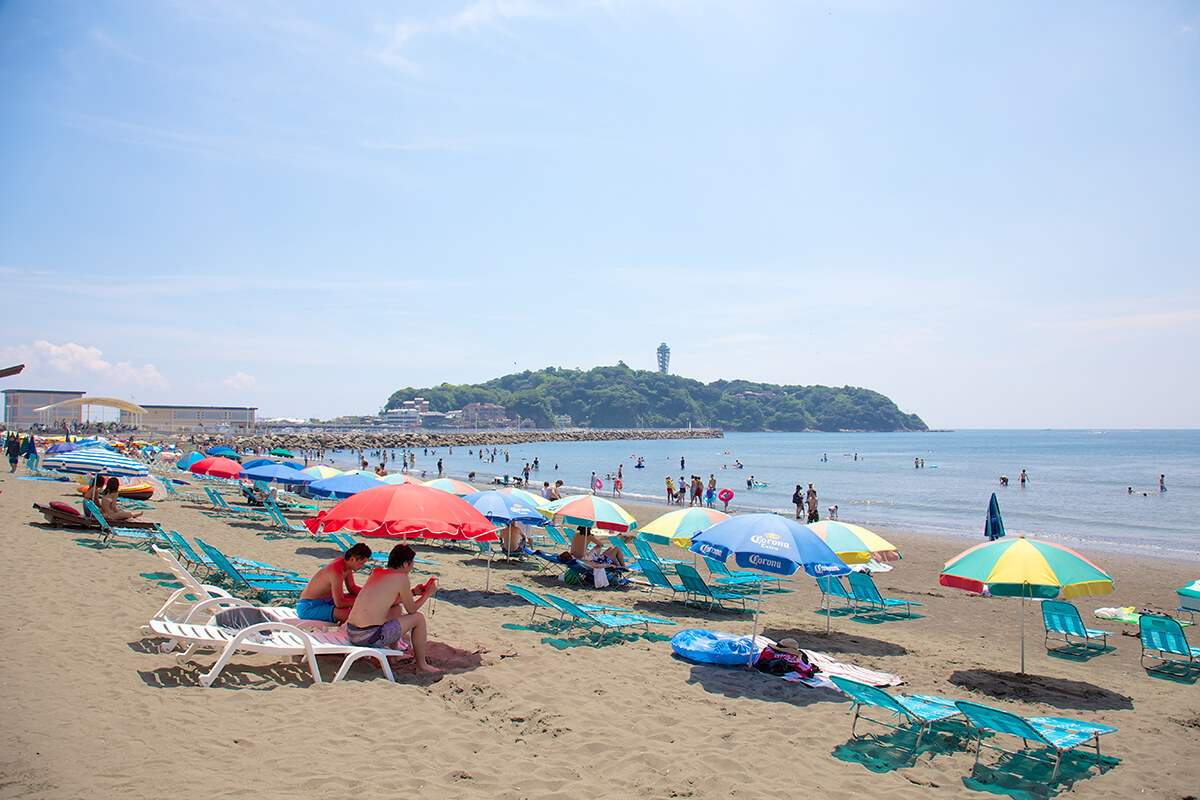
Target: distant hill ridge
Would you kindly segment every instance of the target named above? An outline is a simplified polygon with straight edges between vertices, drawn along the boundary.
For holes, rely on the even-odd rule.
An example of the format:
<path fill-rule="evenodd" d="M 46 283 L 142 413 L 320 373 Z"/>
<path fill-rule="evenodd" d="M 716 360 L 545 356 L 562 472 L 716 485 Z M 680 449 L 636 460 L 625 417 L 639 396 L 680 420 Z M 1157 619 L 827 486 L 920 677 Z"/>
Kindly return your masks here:
<path fill-rule="evenodd" d="M 552 427 L 555 415 L 568 414 L 575 426 L 595 428 L 663 428 L 714 427 L 732 431 L 925 431 L 929 429 L 918 415 L 902 413 L 891 399 L 868 388 L 780 385 L 738 380 L 707 383 L 653 371 L 631 369 L 623 363 L 583 371 L 550 367 L 500 377 L 481 384 L 399 389 L 389 397 L 384 410 L 399 408 L 405 400 L 423 397 L 434 411 L 454 411 L 474 402 L 502 405 L 513 415 L 535 420 L 539 427 Z"/>

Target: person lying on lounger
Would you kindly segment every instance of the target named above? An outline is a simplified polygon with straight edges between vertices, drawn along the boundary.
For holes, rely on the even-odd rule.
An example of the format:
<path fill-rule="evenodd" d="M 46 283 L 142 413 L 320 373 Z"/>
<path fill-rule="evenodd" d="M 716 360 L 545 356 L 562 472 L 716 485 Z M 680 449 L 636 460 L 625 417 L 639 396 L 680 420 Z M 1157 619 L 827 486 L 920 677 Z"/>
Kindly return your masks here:
<path fill-rule="evenodd" d="M 372 555 L 371 549 L 365 543 L 356 543 L 341 556 L 323 567 L 316 573 L 303 590 L 296 606 L 298 616 L 303 619 L 327 622 L 346 622 L 360 589 L 354 579 L 354 573 L 365 565 Z"/>
<path fill-rule="evenodd" d="M 424 584 L 411 588 L 409 574 L 414 566 L 415 552 L 410 546 L 399 544 L 390 552 L 387 568 L 375 568 L 359 592 L 347 620 L 347 634 L 351 644 L 362 647 L 391 647 L 405 635 L 410 633 L 416 671 L 421 672 L 438 672 L 426 662 L 427 627 L 425 618 L 419 609 L 438 589 L 436 579 L 432 577 Z"/>
<path fill-rule="evenodd" d="M 785 638 L 770 646 L 764 647 L 754 665 L 757 670 L 776 675 L 781 675 L 796 672 L 805 678 L 811 678 L 817 669 L 808 659 L 807 655 L 800 649 L 797 640 L 790 638 Z"/>
<path fill-rule="evenodd" d="M 118 479 L 114 477 L 109 477 L 100 501 L 100 510 L 107 521 L 117 521 L 133 519 L 142 516 L 143 510 L 134 512 L 119 508 L 117 504 L 120 486 Z"/>

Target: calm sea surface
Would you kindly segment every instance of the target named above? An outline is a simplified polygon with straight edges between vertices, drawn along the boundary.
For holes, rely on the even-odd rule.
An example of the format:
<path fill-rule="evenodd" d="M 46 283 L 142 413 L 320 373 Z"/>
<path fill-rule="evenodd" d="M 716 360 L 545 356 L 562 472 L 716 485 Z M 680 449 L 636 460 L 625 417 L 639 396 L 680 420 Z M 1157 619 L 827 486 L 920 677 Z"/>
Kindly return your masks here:
<path fill-rule="evenodd" d="M 1053 430 L 1039 431 L 970 430 L 938 433 L 775 433 L 727 434 L 724 439 L 538 443 L 511 446 L 498 450 L 495 462 L 480 459 L 478 450 L 440 448 L 427 456 L 417 449 L 416 473 L 436 478 L 439 457 L 448 476 L 464 477 L 473 469 L 481 482 L 506 472 L 513 476 L 536 457 L 542 467 L 530 477 L 538 490 L 542 481 L 562 479 L 569 488 L 587 487 L 592 470 L 604 481 L 603 494 L 610 494 L 611 482 L 604 477 L 622 468 L 623 494 L 632 499 L 665 499 L 665 476 L 716 475 L 719 487 L 735 491 L 731 509 L 793 512 L 790 498 L 796 483 L 813 483 L 818 492 L 822 519 L 835 503 L 844 522 L 966 537 L 980 541 L 989 496 L 996 491 L 1008 534 L 1024 533 L 1074 546 L 1200 560 L 1200 431 Z M 337 467 L 350 467 L 355 456 L 344 450 L 333 457 Z M 748 490 L 746 482 L 752 476 L 768 486 Z M 1024 489 L 1017 480 L 1023 468 L 1030 477 Z M 1159 475 L 1164 474 L 1168 492 L 1159 492 Z M 643 457 L 646 469 L 634 469 L 637 457 Z M 1007 488 L 999 484 L 1001 474 L 1010 478 Z M 924 460 L 924 468 L 914 468 L 914 458 Z M 379 457 L 366 454 L 373 468 Z"/>

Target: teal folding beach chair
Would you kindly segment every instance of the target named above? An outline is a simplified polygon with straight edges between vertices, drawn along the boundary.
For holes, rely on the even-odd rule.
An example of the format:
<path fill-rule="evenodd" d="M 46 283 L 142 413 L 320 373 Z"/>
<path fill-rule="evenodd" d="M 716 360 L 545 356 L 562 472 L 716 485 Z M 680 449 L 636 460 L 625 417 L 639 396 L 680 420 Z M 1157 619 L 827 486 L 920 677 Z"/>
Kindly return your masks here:
<path fill-rule="evenodd" d="M 207 573 L 215 573 L 220 571 L 212 559 L 206 555 L 195 550 L 182 535 L 175 531 L 162 530 L 162 537 L 189 568 L 203 567 Z M 226 556 L 235 566 L 248 569 L 252 571 L 281 572 L 276 568 L 266 563 L 230 556 Z M 283 571 L 284 574 L 296 575 L 292 572 Z"/>
<path fill-rule="evenodd" d="M 699 572 L 691 564 L 681 563 L 674 566 L 683 584 L 689 601 L 694 598 L 705 602 L 710 610 L 714 604 L 723 609 L 725 601 L 736 601 L 745 610 L 746 595 L 742 593 L 737 593 L 711 587 L 705 582 Z"/>
<path fill-rule="evenodd" d="M 1116 731 L 1115 727 L 1097 723 L 1090 723 L 1068 718 L 1048 717 L 1024 718 L 1007 711 L 966 701 L 957 701 L 956 705 L 963 714 L 972 728 L 976 741 L 974 766 L 978 765 L 981 746 L 1012 754 L 1023 752 L 1031 742 L 1055 752 L 1054 770 L 1049 783 L 1055 780 L 1064 753 L 1082 744 L 1090 742 L 1094 743 L 1098 764 L 1100 759 L 1099 736 Z M 1026 748 L 1021 751 L 1012 751 L 996 745 L 983 743 L 983 732 L 1012 735 L 1022 739 Z M 1031 758 L 1037 758 L 1032 753 L 1024 753 Z"/>
<path fill-rule="evenodd" d="M 118 526 L 113 526 L 103 515 L 98 507 L 89 500 L 83 497 L 82 502 L 88 516 L 96 520 L 100 527 L 102 544 L 107 544 L 113 537 L 128 539 L 137 545 L 144 544 L 165 543 L 154 527 L 144 529 Z"/>
<path fill-rule="evenodd" d="M 278 597 L 297 598 L 308 582 L 277 573 L 265 572 L 255 572 L 239 570 L 220 550 L 207 544 L 197 537 L 195 542 L 213 561 L 218 570 L 228 579 L 232 588 L 270 599 Z"/>
<path fill-rule="evenodd" d="M 898 730 L 905 729 L 916 730 L 917 735 L 913 751 L 918 749 L 924 735 L 934 723 L 961 715 L 960 711 L 952 700 L 936 696 L 922 695 L 892 695 L 880 688 L 855 680 L 831 674 L 832 682 L 851 699 L 854 716 L 852 723 L 851 738 L 857 738 L 855 730 L 859 718 Z M 892 723 L 866 716 L 862 711 L 867 705 L 892 713 L 898 721 L 907 720 L 908 725 Z"/>
<path fill-rule="evenodd" d="M 661 567 L 668 565 L 687 564 L 691 565 L 691 561 L 680 560 L 660 557 L 649 543 L 639 539 L 634 539 L 634 545 L 638 554 L 638 558 L 639 562 L 646 561 L 650 561 Z"/>
<path fill-rule="evenodd" d="M 652 597 L 655 589 L 665 589 L 671 591 L 673 600 L 680 593 L 684 593 L 686 598 L 687 591 L 684 586 L 673 584 L 663 570 L 656 563 L 649 561 L 642 561 L 642 574 L 648 583 L 648 599 Z"/>
<path fill-rule="evenodd" d="M 645 633 L 649 633 L 649 624 L 675 625 L 672 621 L 638 614 L 618 609 L 611 609 L 590 611 L 562 597 L 547 593 L 546 598 L 549 602 L 562 611 L 565 617 L 570 617 L 571 623 L 568 628 L 580 624 L 589 630 L 598 627 L 602 633 L 595 643 L 598 647 L 608 634 L 626 628 L 640 625 Z"/>
<path fill-rule="evenodd" d="M 832 611 L 832 605 L 834 601 L 839 602 L 845 609 L 853 610 L 855 606 L 854 597 L 845 587 L 838 576 L 819 576 L 815 579 L 822 593 L 821 608 L 828 612 Z"/>
<path fill-rule="evenodd" d="M 864 605 L 870 610 L 892 615 L 896 609 L 904 605 L 906 615 L 912 617 L 912 606 L 923 606 L 920 602 L 884 598 L 879 592 L 870 575 L 862 572 L 851 572 L 846 576 L 853 596 L 856 615 Z"/>
<path fill-rule="evenodd" d="M 1086 628 L 1077 608 L 1069 602 L 1054 600 L 1042 600 L 1041 605 L 1045 630 L 1045 642 L 1048 652 L 1070 652 L 1082 645 L 1085 651 L 1092 649 L 1103 651 L 1107 648 L 1107 640 L 1108 632 Z M 1051 637 L 1061 637 L 1062 643 L 1061 647 L 1051 647 Z"/>
<path fill-rule="evenodd" d="M 280 509 L 273 501 L 268 498 L 264 505 L 269 519 L 275 528 L 286 533 L 299 533 L 309 536 L 313 534 L 304 526 L 287 520 Z"/>
<path fill-rule="evenodd" d="M 1149 672 L 1160 672 L 1175 675 L 1182 668 L 1184 674 L 1189 674 L 1195 665 L 1200 662 L 1200 648 L 1190 646 L 1180 622 L 1169 617 L 1150 614 L 1142 614 L 1139 619 L 1139 629 L 1141 641 L 1141 665 Z M 1152 666 L 1146 666 L 1147 656 L 1160 662 Z"/>
<path fill-rule="evenodd" d="M 561 546 L 565 549 L 569 549 L 570 545 L 570 541 L 560 529 L 551 524 L 547 523 L 542 526 L 554 543 Z"/>

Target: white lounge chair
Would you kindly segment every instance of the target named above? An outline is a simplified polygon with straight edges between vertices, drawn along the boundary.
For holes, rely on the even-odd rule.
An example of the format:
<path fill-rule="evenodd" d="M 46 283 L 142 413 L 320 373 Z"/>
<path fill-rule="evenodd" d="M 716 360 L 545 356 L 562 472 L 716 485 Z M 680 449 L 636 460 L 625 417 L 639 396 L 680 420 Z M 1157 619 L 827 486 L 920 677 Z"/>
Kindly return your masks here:
<path fill-rule="evenodd" d="M 220 654 L 214 666 L 198 679 L 203 686 L 210 687 L 237 651 L 281 658 L 304 657 L 314 681 L 321 684 L 322 678 L 316 659 L 317 655 L 340 655 L 345 657 L 332 682 L 340 682 L 355 662 L 365 657 L 376 658 L 389 682 L 394 680 L 388 657 L 409 657 L 407 651 L 381 648 L 358 647 L 350 644 L 345 635 L 337 632 L 308 633 L 288 623 L 277 621 L 265 621 L 234 632 L 215 624 L 199 625 L 179 623 L 153 618 L 148 624 L 152 632 L 173 642 L 180 641 L 188 644 L 188 649 L 176 658 L 181 663 L 190 659 L 198 649 L 219 650 Z"/>

